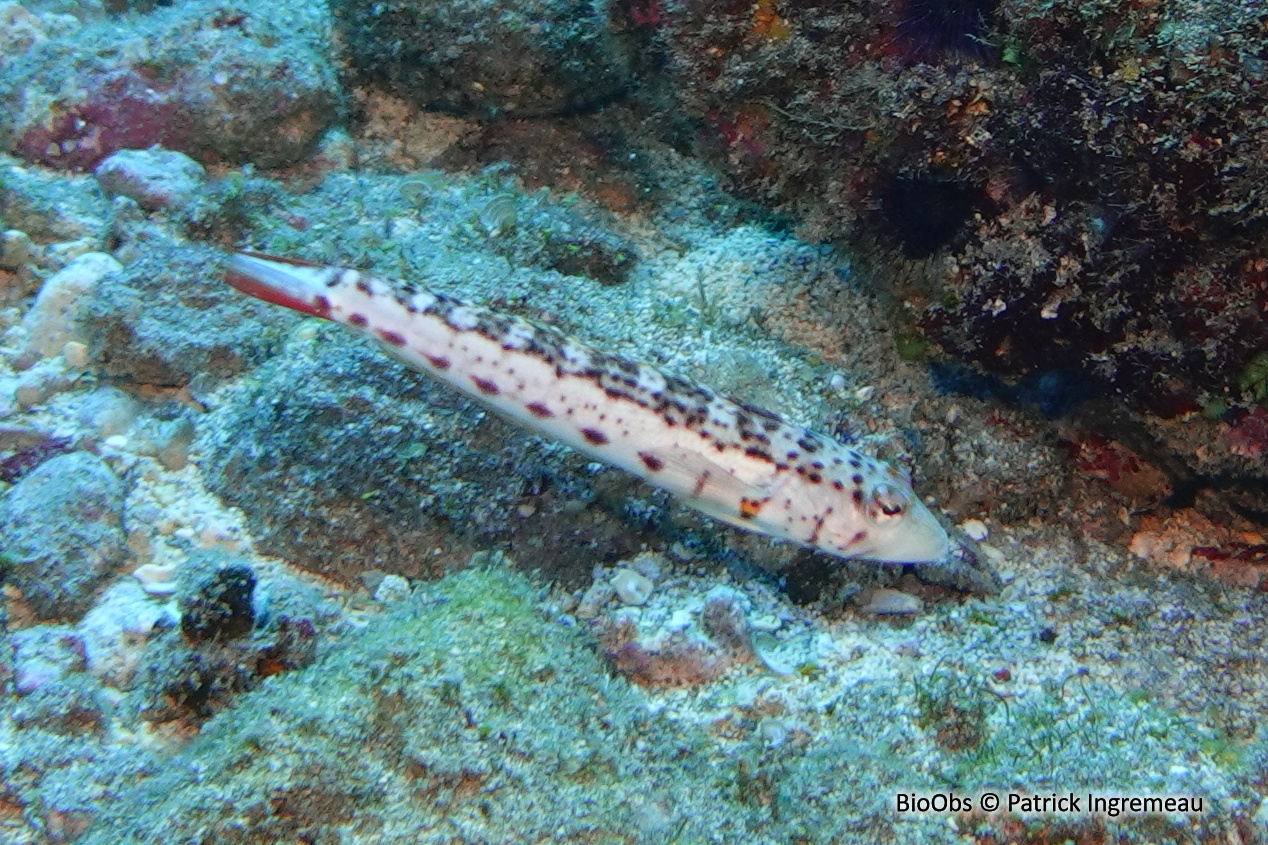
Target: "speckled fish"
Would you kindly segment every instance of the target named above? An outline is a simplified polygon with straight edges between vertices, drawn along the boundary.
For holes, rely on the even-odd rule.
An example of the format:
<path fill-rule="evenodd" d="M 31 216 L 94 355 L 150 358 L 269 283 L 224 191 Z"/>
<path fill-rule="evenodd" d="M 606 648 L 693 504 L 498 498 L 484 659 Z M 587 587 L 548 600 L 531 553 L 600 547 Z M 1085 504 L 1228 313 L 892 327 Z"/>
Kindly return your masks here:
<path fill-rule="evenodd" d="M 377 341 L 391 356 L 450 385 L 533 432 L 564 443 L 600 461 L 624 469 L 669 492 L 701 512 L 741 528 L 791 540 L 836 556 L 892 562 L 934 562 L 949 552 L 948 535 L 936 519 L 914 495 L 908 480 L 893 468 L 840 443 L 784 421 L 768 411 L 735 402 L 650 366 L 602 353 L 554 329 L 408 285 L 388 281 L 362 272 L 246 252 L 232 255 L 226 280 L 243 293 L 306 314 L 342 323 Z"/>

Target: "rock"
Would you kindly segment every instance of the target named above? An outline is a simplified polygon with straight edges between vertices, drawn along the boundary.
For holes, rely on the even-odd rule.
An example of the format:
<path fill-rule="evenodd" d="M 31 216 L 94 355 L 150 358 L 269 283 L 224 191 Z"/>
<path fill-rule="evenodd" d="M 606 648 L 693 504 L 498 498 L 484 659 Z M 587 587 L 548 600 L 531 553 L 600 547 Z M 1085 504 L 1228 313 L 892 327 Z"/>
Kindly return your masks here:
<path fill-rule="evenodd" d="M 296 322 L 271 306 L 241 296 L 227 286 L 218 283 L 220 254 L 206 247 L 155 240 L 120 273 L 112 274 L 100 285 L 92 305 L 91 352 L 107 376 L 142 384 L 182 386 L 198 375 L 219 379 L 235 375 L 250 365 L 263 360 L 280 341 L 283 328 Z"/>
<path fill-rule="evenodd" d="M 871 591 L 861 608 L 866 612 L 878 615 L 907 615 L 920 613 L 923 609 L 923 603 L 920 598 L 914 595 L 890 588 L 882 588 Z"/>
<path fill-rule="evenodd" d="M 512 0 L 503 3 L 484 0 L 341 0 L 335 6 L 335 22 L 354 73 L 367 81 L 382 83 L 398 95 L 421 106 L 465 116 L 539 116 L 572 112 L 600 104 L 621 94 L 630 77 L 630 51 L 615 37 L 604 3 L 563 0 Z"/>
<path fill-rule="evenodd" d="M 48 732 L 71 735 L 100 732 L 105 726 L 100 683 L 93 677 L 80 673 L 57 680 L 35 690 L 17 701 L 10 712 L 13 723 L 19 729 L 38 728 Z M 71 840 L 57 838 L 52 841 L 66 842 Z"/>
<path fill-rule="evenodd" d="M 445 386 L 387 359 L 377 348 L 335 326 L 319 327 L 317 340 L 297 338 L 259 370 L 246 390 L 199 421 L 195 450 L 201 455 L 200 468 L 208 488 L 244 513 L 257 549 L 347 584 L 359 584 L 362 571 L 376 569 L 414 579 L 430 578 L 445 567 L 461 565 L 474 549 L 489 547 L 491 538 L 501 538 L 547 572 L 573 582 L 598 559 L 629 557 L 647 542 L 648 527 L 606 517 L 598 506 L 580 515 L 577 505 L 594 499 L 591 476 L 577 454 L 539 448 L 528 433 L 481 410 Z M 530 495 L 536 513 L 530 518 L 507 520 Z"/>
<path fill-rule="evenodd" d="M 399 575 L 389 574 L 383 577 L 373 594 L 376 601 L 385 604 L 393 604 L 407 599 L 411 593 L 408 581 Z"/>
<path fill-rule="evenodd" d="M 111 154 L 124 149 L 147 149 L 157 144 L 203 158 L 276 166 L 292 162 L 308 152 L 335 118 L 340 95 L 335 70 L 325 54 L 325 8 L 291 0 L 275 0 L 253 5 L 250 11 L 228 11 L 219 3 L 194 1 L 161 7 L 150 14 L 115 18 L 88 25 L 70 37 L 49 39 L 13 59 L 0 79 L 0 143 L 30 161 L 64 170 L 91 170 Z"/>
<path fill-rule="evenodd" d="M 18 378 L 14 395 L 17 403 L 26 409 L 41 405 L 54 396 L 69 389 L 74 384 L 75 378 L 58 364 L 47 360 L 22 373 Z"/>
<path fill-rule="evenodd" d="M 610 583 L 623 604 L 630 605 L 644 605 L 654 590 L 655 584 L 651 579 L 631 569 L 623 568 L 616 570 Z"/>
<path fill-rule="evenodd" d="M 140 583 L 122 579 L 107 589 L 99 601 L 76 626 L 76 633 L 83 642 L 87 663 L 87 671 L 107 685 L 123 690 L 130 688 L 149 641 L 161 631 L 177 624 L 169 605 L 155 601 Z"/>
<path fill-rule="evenodd" d="M 134 199 L 143 209 L 154 210 L 184 205 L 198 190 L 207 176 L 202 165 L 180 152 L 158 148 L 146 150 L 120 150 L 103 161 L 95 170 L 95 175 L 103 190 L 112 195 L 120 195 Z"/>
<path fill-rule="evenodd" d="M 61 353 L 68 342 L 85 339 L 84 320 L 94 292 L 102 279 L 108 275 L 122 270 L 122 265 L 109 254 L 92 252 L 80 256 L 44 283 L 34 304 L 23 320 L 22 325 L 28 334 L 23 352 L 46 358 L 53 357 Z"/>
<path fill-rule="evenodd" d="M 232 640 L 249 634 L 256 623 L 253 600 L 256 583 L 254 571 L 247 563 L 234 562 L 203 576 L 200 580 L 188 586 L 180 600 L 181 630 L 187 641 L 194 643 Z"/>
<path fill-rule="evenodd" d="M 158 458 L 165 468 L 175 471 L 183 469 L 188 463 L 189 448 L 197 431 L 193 422 L 187 416 L 160 424 L 155 442 Z"/>
<path fill-rule="evenodd" d="M 14 692 L 22 696 L 29 695 L 72 674 L 84 671 L 86 664 L 84 643 L 69 626 L 55 625 L 42 625 L 14 632 L 10 639 L 14 663 Z"/>
<path fill-rule="evenodd" d="M 8 230 L 0 234 L 0 269 L 7 270 L 16 270 L 36 260 L 38 253 L 38 249 L 27 234 L 19 230 Z"/>
<path fill-rule="evenodd" d="M 94 179 L 47 172 L 42 168 L 0 162 L 0 205 L 4 210 L 4 225 L 23 232 L 35 243 L 44 244 L 43 261 L 46 266 L 61 267 L 70 261 L 62 258 L 75 248 L 69 244 L 82 243 L 90 245 L 84 252 L 100 250 L 108 230 L 109 205 Z M 4 110 L 0 107 L 0 145 L 4 144 L 6 119 Z M 0 92 L 4 89 L 3 79 L 0 75 Z"/>
<path fill-rule="evenodd" d="M 0 505 L 0 561 L 3 565 L 5 580 L 17 586 L 39 619 L 78 618 L 89 608 L 96 588 L 120 566 L 127 555 L 122 524 L 126 487 L 103 460 L 88 452 L 77 452 L 51 458 L 17 482 Z"/>

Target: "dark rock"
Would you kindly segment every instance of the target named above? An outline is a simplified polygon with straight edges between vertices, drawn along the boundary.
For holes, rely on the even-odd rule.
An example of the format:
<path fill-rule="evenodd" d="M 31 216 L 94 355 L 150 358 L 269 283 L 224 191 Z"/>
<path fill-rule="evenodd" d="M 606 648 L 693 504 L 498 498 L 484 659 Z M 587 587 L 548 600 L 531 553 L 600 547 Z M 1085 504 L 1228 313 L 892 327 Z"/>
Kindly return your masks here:
<path fill-rule="evenodd" d="M 1073 0 L 826 2 L 815 0 L 762 17 L 745 4 L 669 3 L 656 23 L 682 104 L 701 120 L 703 145 L 741 194 L 796 217 L 804 237 L 852 240 L 898 287 L 894 299 L 908 301 L 921 331 L 950 352 L 1010 381 L 1053 371 L 1074 373 L 1094 394 L 1121 396 L 1135 409 L 1163 418 L 1185 417 L 1214 397 L 1248 406 L 1259 401 L 1245 373 L 1268 347 L 1268 264 L 1262 256 L 1268 215 L 1261 188 L 1268 176 L 1268 88 L 1264 84 L 1261 14 L 1251 7 L 1183 2 L 1169 13 Z M 1206 436 L 1201 451 L 1218 451 Z"/>
<path fill-rule="evenodd" d="M 152 722 L 180 718 L 206 719 L 232 703 L 239 694 L 255 688 L 262 679 L 309 666 L 317 657 L 324 633 L 339 625 L 340 613 L 317 591 L 286 576 L 273 576 L 257 588 L 255 574 L 245 560 L 219 552 L 194 551 L 183 565 L 178 589 L 181 618 L 179 630 L 170 629 L 155 636 L 140 676 L 133 706 L 140 706 L 139 716 Z"/>
<path fill-rule="evenodd" d="M 235 639 L 249 634 L 254 626 L 255 616 L 253 601 L 256 579 L 253 570 L 245 563 L 232 563 L 210 574 L 182 596 L 180 602 L 182 632 L 187 640 L 193 643 Z"/>
<path fill-rule="evenodd" d="M 85 451 L 51 458 L 20 480 L 0 505 L 0 557 L 5 579 L 17 586 L 40 619 L 77 618 L 89 608 L 94 590 L 122 564 L 127 554 L 122 523 L 126 487 L 103 460 Z"/>
<path fill-rule="evenodd" d="M 354 73 L 363 79 L 386 84 L 393 92 L 424 107 L 475 117 L 548 115 L 572 112 L 606 102 L 622 92 L 629 78 L 629 53 L 613 32 L 605 3 L 562 0 L 515 0 L 509 3 L 480 0 L 340 0 L 335 7 L 335 19 Z"/>

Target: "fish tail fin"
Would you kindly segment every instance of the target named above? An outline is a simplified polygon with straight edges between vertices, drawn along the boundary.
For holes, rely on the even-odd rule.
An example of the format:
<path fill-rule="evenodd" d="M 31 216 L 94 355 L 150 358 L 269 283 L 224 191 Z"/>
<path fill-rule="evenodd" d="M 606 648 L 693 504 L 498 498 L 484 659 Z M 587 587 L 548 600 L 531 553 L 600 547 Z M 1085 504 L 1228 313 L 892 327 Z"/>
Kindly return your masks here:
<path fill-rule="evenodd" d="M 226 282 L 241 292 L 270 303 L 324 319 L 331 319 L 329 300 L 325 293 L 330 284 L 338 279 L 339 271 L 328 266 L 253 252 L 236 252 L 231 254 L 227 267 Z"/>

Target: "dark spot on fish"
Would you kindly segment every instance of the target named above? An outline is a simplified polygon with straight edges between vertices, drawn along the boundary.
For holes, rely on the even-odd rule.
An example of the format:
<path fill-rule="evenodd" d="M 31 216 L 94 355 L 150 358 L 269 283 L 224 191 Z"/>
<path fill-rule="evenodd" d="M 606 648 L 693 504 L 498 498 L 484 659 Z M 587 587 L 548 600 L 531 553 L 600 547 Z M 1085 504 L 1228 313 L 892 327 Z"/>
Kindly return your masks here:
<path fill-rule="evenodd" d="M 489 395 L 496 395 L 500 392 L 497 384 L 489 380 L 475 376 L 471 376 L 471 380 L 482 393 Z"/>
<path fill-rule="evenodd" d="M 357 313 L 349 314 L 348 321 L 349 324 L 357 327 L 364 327 L 368 324 L 368 320 L 364 315 Z"/>
<path fill-rule="evenodd" d="M 823 478 L 821 474 L 817 472 L 810 472 L 806 477 L 809 482 L 813 484 L 818 484 L 822 482 Z"/>
<path fill-rule="evenodd" d="M 809 541 L 810 544 L 817 544 L 820 533 L 826 519 L 826 513 L 816 518 L 815 526 L 810 536 Z"/>
<path fill-rule="evenodd" d="M 845 485 L 839 480 L 834 480 L 832 483 L 833 488 L 838 491 L 843 491 Z"/>
<path fill-rule="evenodd" d="M 602 431 L 592 428 L 583 428 L 582 433 L 586 440 L 595 445 L 604 445 L 609 442 L 609 438 Z"/>
<path fill-rule="evenodd" d="M 448 369 L 450 365 L 450 361 L 446 358 L 442 356 L 437 356 L 427 355 L 426 358 L 433 368 L 440 370 L 444 370 Z"/>
<path fill-rule="evenodd" d="M 710 474 L 707 470 L 698 477 L 692 495 L 694 497 L 699 497 L 703 492 L 707 484 Z"/>
<path fill-rule="evenodd" d="M 856 470 L 861 468 L 861 460 L 857 457 L 853 457 L 849 459 L 849 464 L 851 468 Z"/>
<path fill-rule="evenodd" d="M 372 295 L 372 290 L 367 280 L 363 277 L 359 276 L 356 281 L 355 286 L 357 290 L 367 295 Z"/>
<path fill-rule="evenodd" d="M 815 440 L 808 436 L 802 436 L 797 442 L 802 449 L 807 452 L 812 453 L 818 450 L 819 445 Z"/>
<path fill-rule="evenodd" d="M 660 458 L 652 454 L 644 452 L 639 452 L 638 455 L 648 469 L 655 472 L 663 469 L 664 463 Z"/>
<path fill-rule="evenodd" d="M 741 498 L 740 507 L 740 517 L 746 519 L 753 519 L 759 514 L 761 509 L 765 502 L 749 498 Z"/>
<path fill-rule="evenodd" d="M 528 403 L 526 407 L 535 417 L 542 418 L 551 418 L 555 414 L 546 406 L 539 402 Z"/>
<path fill-rule="evenodd" d="M 862 486 L 864 479 L 862 475 L 855 473 L 851 479 L 852 483 L 856 486 Z"/>
<path fill-rule="evenodd" d="M 769 462 L 772 460 L 770 454 L 763 449 L 758 447 L 751 446 L 744 449 L 744 455 Z"/>
<path fill-rule="evenodd" d="M 853 501 L 856 506 L 861 506 L 864 498 L 863 493 L 859 490 L 853 490 L 852 497 Z"/>
<path fill-rule="evenodd" d="M 325 295 L 317 295 L 314 300 L 315 307 L 323 314 L 328 314 L 330 310 L 330 301 Z"/>
<path fill-rule="evenodd" d="M 377 333 L 384 341 L 395 346 L 402 346 L 406 345 L 406 340 L 404 336 L 398 332 L 389 330 L 378 330 Z"/>
<path fill-rule="evenodd" d="M 866 539 L 867 535 L 866 531 L 861 531 L 857 532 L 843 548 L 848 548 L 856 545 Z"/>

